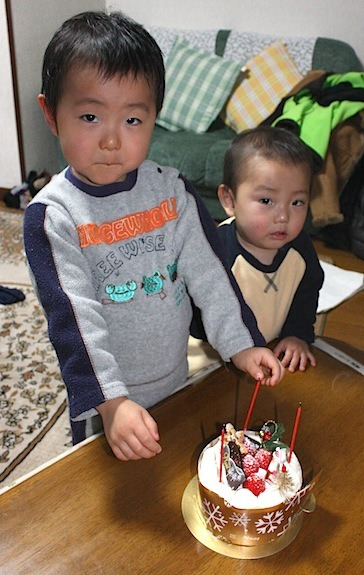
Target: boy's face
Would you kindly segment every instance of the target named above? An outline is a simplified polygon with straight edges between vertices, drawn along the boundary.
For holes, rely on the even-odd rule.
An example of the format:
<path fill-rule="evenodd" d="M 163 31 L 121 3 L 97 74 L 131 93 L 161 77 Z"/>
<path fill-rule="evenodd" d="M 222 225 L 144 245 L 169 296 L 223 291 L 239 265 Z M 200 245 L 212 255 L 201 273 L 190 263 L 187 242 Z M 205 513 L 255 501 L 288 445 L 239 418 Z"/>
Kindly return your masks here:
<path fill-rule="evenodd" d="M 43 96 L 39 95 L 39 101 L 47 122 L 54 134 L 58 136 L 64 157 L 77 177 L 88 184 L 103 185 L 124 180 L 129 173 L 140 165 L 146 157 L 156 117 L 156 109 L 155 92 L 144 77 L 124 76 L 115 76 L 109 79 L 103 79 L 94 67 L 81 68 L 75 67 L 68 72 L 62 96 L 58 105 L 55 119 L 50 111 Z"/>
<path fill-rule="evenodd" d="M 309 203 L 310 177 L 308 168 L 304 165 L 288 165 L 275 161 L 256 156 L 250 160 L 247 167 L 245 180 L 238 185 L 235 195 L 225 186 L 219 186 L 219 198 L 228 216 L 235 216 L 238 240 L 241 244 L 260 261 L 267 264 L 271 263 L 278 249 L 298 236 L 302 229 L 306 218 Z"/>

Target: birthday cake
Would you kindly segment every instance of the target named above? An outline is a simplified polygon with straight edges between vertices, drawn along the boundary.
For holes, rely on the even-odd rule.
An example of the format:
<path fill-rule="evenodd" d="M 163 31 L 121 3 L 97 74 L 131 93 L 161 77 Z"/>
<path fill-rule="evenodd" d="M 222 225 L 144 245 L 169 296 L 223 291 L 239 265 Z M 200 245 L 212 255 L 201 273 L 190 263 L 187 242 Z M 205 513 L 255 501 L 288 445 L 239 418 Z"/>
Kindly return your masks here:
<path fill-rule="evenodd" d="M 230 423 L 224 425 L 220 436 L 208 444 L 200 455 L 198 463 L 198 479 L 201 509 L 206 527 L 217 537 L 235 545 L 258 545 L 268 543 L 281 535 L 289 528 L 297 513 L 302 512 L 302 503 L 312 488 L 313 483 L 303 487 L 303 479 L 301 466 L 295 453 L 280 440 L 284 430 L 283 426 L 269 419 L 258 432 L 248 431 L 236 431 Z"/>

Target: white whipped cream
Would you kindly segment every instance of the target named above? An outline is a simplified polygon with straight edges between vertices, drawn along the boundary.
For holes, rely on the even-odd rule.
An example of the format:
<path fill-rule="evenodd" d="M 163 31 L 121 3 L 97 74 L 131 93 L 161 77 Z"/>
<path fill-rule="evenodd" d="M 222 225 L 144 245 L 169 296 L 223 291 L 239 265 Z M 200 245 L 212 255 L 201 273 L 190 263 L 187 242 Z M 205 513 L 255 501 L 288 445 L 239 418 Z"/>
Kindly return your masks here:
<path fill-rule="evenodd" d="M 234 492 L 227 483 L 225 470 L 223 465 L 222 472 L 222 482 L 219 481 L 221 440 L 218 438 L 205 447 L 200 456 L 198 466 L 198 477 L 201 484 L 206 488 L 216 493 L 230 505 L 240 509 L 250 509 L 274 507 L 291 498 L 302 487 L 302 470 L 296 455 L 292 453 L 291 461 L 288 463 L 289 450 L 285 448 L 280 448 L 275 451 L 271 462 L 267 471 L 260 468 L 258 473 L 264 478 L 268 475 L 265 491 L 256 496 L 248 489 L 240 487 Z M 245 434 L 259 441 L 259 434 L 252 432 Z M 285 473 L 288 480 L 282 486 L 281 473 Z M 283 465 L 286 471 L 282 472 Z"/>

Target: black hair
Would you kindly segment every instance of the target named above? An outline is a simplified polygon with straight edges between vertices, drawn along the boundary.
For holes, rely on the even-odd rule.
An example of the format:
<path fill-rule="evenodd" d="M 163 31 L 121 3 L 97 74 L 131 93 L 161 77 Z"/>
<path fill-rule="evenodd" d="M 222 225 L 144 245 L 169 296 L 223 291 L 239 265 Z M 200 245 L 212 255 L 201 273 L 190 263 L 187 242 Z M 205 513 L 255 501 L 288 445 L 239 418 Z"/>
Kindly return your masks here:
<path fill-rule="evenodd" d="M 265 126 L 259 126 L 256 128 L 248 130 L 241 133 L 234 138 L 225 154 L 223 174 L 223 183 L 235 193 L 237 188 L 244 180 L 249 167 L 249 161 L 256 156 L 275 161 L 289 165 L 302 165 L 306 167 L 311 181 L 313 176 L 314 170 L 313 157 L 309 147 L 292 132 L 284 128 Z"/>
<path fill-rule="evenodd" d="M 55 117 L 58 103 L 62 95 L 67 74 L 73 66 L 94 66 L 106 80 L 117 74 L 124 76 L 131 74 L 135 76 L 143 75 L 151 86 L 155 87 L 157 114 L 162 107 L 165 89 L 165 72 L 162 53 L 157 43 L 145 28 L 120 12 L 107 13 L 90 11 L 76 15 L 64 22 L 54 35 L 44 53 L 42 76 L 42 92 L 50 109 Z"/>

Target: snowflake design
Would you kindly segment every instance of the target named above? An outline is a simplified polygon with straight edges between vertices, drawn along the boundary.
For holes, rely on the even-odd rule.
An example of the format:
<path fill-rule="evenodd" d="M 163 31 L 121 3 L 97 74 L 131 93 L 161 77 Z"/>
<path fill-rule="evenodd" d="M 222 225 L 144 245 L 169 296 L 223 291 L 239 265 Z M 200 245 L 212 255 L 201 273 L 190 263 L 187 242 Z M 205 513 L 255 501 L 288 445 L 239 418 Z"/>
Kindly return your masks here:
<path fill-rule="evenodd" d="M 216 506 L 205 498 L 202 503 L 203 510 L 206 520 L 206 524 L 212 526 L 214 530 L 216 530 L 220 532 L 223 528 L 228 522 L 225 518 L 223 514 L 220 510 L 220 506 Z"/>
<path fill-rule="evenodd" d="M 312 489 L 313 485 L 310 484 L 300 491 L 296 493 L 296 495 L 289 501 L 287 507 L 286 505 L 285 511 L 287 511 L 292 508 L 301 503 L 301 502 L 308 492 Z"/>
<path fill-rule="evenodd" d="M 290 517 L 289 516 L 288 521 L 283 527 L 281 531 L 276 533 L 277 537 L 278 537 L 284 534 L 288 529 L 291 526 L 292 518 Z"/>
<path fill-rule="evenodd" d="M 251 520 L 246 513 L 237 514 L 235 511 L 229 518 L 235 527 L 243 526 L 246 533 L 247 530 L 248 524 Z"/>
<path fill-rule="evenodd" d="M 262 518 L 255 522 L 256 528 L 257 528 L 257 532 L 261 534 L 274 532 L 282 522 L 284 519 L 284 515 L 282 510 L 278 510 L 278 511 L 265 514 Z"/>

